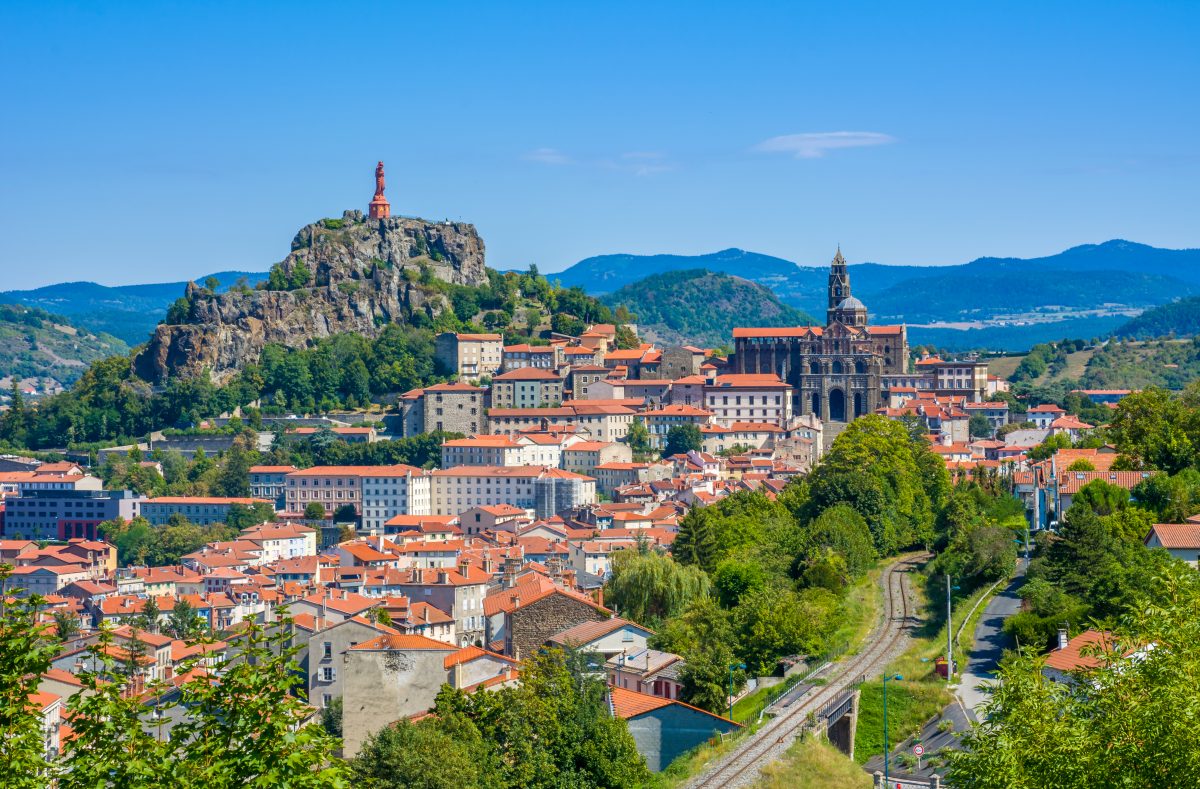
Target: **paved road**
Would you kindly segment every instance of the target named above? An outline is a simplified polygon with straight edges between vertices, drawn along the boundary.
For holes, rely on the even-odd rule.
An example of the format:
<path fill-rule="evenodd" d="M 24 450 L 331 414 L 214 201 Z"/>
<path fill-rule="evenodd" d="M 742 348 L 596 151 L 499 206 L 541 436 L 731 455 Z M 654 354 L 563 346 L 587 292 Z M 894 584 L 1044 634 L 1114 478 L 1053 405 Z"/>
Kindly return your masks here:
<path fill-rule="evenodd" d="M 974 717 L 975 711 L 987 698 L 988 694 L 978 689 L 980 683 L 993 681 L 995 672 L 1004 649 L 1009 646 L 1009 639 L 1002 630 L 1005 619 L 1019 612 L 1021 603 L 1017 591 L 1024 581 L 1027 561 L 1018 560 L 1017 574 L 1007 587 L 990 600 L 976 627 L 973 649 L 968 658 L 966 669 L 961 675 L 961 680 L 956 692 L 963 705 Z"/>

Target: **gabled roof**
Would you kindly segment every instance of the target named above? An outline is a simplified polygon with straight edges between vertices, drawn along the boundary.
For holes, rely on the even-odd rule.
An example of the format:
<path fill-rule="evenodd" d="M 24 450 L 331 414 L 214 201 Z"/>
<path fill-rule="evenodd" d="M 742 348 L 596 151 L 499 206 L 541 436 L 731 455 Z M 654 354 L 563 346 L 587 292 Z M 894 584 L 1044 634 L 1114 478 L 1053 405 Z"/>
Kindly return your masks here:
<path fill-rule="evenodd" d="M 1184 524 L 1154 524 L 1144 540 L 1148 545 L 1152 538 L 1156 537 L 1163 548 L 1170 549 L 1200 549 L 1200 524 L 1192 523 Z"/>
<path fill-rule="evenodd" d="M 723 717 L 682 702 L 636 692 L 618 687 L 610 687 L 609 692 L 610 709 L 614 716 L 627 720 L 671 705 L 676 705 L 717 719 L 725 723 L 741 728 L 741 725 Z"/>
<path fill-rule="evenodd" d="M 630 621 L 615 616 L 604 620 L 581 623 L 551 636 L 548 641 L 564 645 L 579 646 L 585 645 L 627 626 L 634 628 L 641 631 L 648 636 L 653 635 L 654 631 Z"/>

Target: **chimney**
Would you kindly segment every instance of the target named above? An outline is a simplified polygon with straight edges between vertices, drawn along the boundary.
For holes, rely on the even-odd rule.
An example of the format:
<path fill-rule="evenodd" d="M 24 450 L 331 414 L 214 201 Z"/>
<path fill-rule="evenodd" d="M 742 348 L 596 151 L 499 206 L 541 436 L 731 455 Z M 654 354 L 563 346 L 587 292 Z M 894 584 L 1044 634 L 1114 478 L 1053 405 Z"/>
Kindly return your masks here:
<path fill-rule="evenodd" d="M 1068 630 L 1064 622 L 1064 626 L 1060 627 L 1057 632 L 1057 649 L 1062 650 L 1066 648 L 1068 644 Z"/>
<path fill-rule="evenodd" d="M 449 583 L 449 577 L 448 572 L 444 569 L 439 569 L 437 576 L 437 583 L 441 585 L 445 585 Z"/>
<path fill-rule="evenodd" d="M 423 618 L 425 623 L 429 623 L 429 606 L 427 604 L 423 611 L 424 611 Z"/>
<path fill-rule="evenodd" d="M 494 569 L 494 564 L 490 555 L 485 555 L 482 561 L 482 569 L 488 576 L 492 576 Z"/>
<path fill-rule="evenodd" d="M 597 591 L 597 604 L 602 607 L 604 607 L 604 597 L 603 586 L 600 586 Z"/>
<path fill-rule="evenodd" d="M 461 575 L 466 576 L 469 570 L 470 562 L 468 558 L 464 556 L 465 557 L 460 557 L 458 564 L 458 571 Z"/>

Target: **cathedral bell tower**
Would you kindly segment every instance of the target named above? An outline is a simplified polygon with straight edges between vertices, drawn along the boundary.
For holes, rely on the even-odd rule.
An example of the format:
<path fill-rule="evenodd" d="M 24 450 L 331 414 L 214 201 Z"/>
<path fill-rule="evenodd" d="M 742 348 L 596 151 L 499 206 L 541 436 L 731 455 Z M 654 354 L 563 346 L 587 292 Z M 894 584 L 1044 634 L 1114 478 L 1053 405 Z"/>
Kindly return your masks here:
<path fill-rule="evenodd" d="M 839 247 L 836 254 L 831 263 L 828 285 L 827 325 L 833 323 L 836 317 L 835 313 L 842 302 L 851 296 L 851 287 L 846 262 Z"/>

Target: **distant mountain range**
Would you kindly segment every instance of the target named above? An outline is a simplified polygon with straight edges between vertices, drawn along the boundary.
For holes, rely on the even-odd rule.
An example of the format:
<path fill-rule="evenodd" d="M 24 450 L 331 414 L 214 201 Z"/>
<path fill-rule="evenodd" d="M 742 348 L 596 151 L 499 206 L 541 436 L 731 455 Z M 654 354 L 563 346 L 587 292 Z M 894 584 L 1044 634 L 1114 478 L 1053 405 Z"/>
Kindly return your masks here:
<path fill-rule="evenodd" d="M 1200 250 L 1167 250 L 1117 239 L 1100 244 L 1078 246 L 1055 255 L 1031 259 L 985 257 L 957 266 L 891 266 L 869 263 L 849 266 L 853 292 L 867 304 L 874 322 L 908 322 L 913 343 L 933 343 L 954 350 L 984 347 L 1018 350 L 1052 338 L 1104 336 L 1141 311 L 1191 295 L 1200 295 Z M 770 288 L 783 302 L 818 316 L 824 312 L 828 268 L 800 265 L 775 257 L 733 248 L 706 255 L 607 255 L 588 258 L 552 276 L 567 286 L 578 286 L 595 295 L 610 293 L 650 275 L 677 270 L 704 269 L 743 277 Z"/>
<path fill-rule="evenodd" d="M 907 322 L 913 344 L 933 344 L 953 351 L 980 347 L 1019 351 L 1039 342 L 1067 337 L 1104 337 L 1145 310 L 1200 294 L 1200 250 L 1167 250 L 1117 239 L 1099 244 L 1081 245 L 1054 255 L 1029 259 L 985 257 L 953 266 L 894 266 L 866 262 L 849 266 L 853 292 L 867 304 L 873 322 Z M 661 307 L 695 301 L 698 276 L 684 278 L 683 302 L 662 292 L 662 281 L 646 279 L 671 272 L 702 270 L 749 280 L 770 290 L 781 304 L 821 318 L 825 312 L 827 266 L 800 266 L 783 258 L 737 249 L 728 249 L 705 255 L 605 255 L 588 258 L 549 276 L 567 286 L 578 286 L 594 296 L 625 290 L 621 300 L 634 312 L 661 314 L 663 319 L 654 321 L 667 336 L 711 344 L 726 318 L 712 314 L 713 331 L 699 324 L 701 312 L 682 314 L 669 321 Z M 172 302 L 184 294 L 185 281 L 107 287 L 91 282 L 62 283 L 29 290 L 0 292 L 0 303 L 22 304 L 68 318 L 71 324 L 95 334 L 108 334 L 132 346 L 145 342 Z M 739 287 L 737 296 L 728 300 L 737 312 L 727 317 L 737 325 L 765 322 L 768 315 L 782 315 L 770 301 Z M 223 291 L 244 277 L 250 286 L 266 278 L 266 272 L 221 271 L 213 274 Z M 1169 324 L 1163 319 L 1133 326 L 1137 334 Z M 648 309 L 645 297 L 658 292 L 658 305 Z"/>
<path fill-rule="evenodd" d="M 165 316 L 168 306 L 176 299 L 184 295 L 185 281 L 163 283 L 111 286 L 84 281 L 53 284 L 35 289 L 0 292 L 0 303 L 19 304 L 37 308 L 69 318 L 72 324 L 98 334 L 107 333 L 132 346 L 145 342 L 157 323 Z M 218 290 L 226 290 L 244 277 L 250 287 L 267 278 L 266 272 L 223 271 L 195 278 L 196 283 L 202 283 L 211 276 L 219 282 Z"/>

